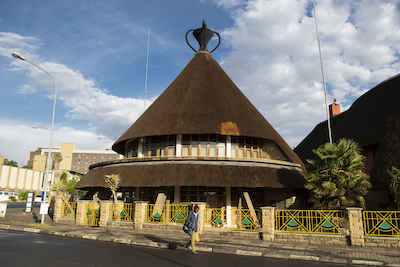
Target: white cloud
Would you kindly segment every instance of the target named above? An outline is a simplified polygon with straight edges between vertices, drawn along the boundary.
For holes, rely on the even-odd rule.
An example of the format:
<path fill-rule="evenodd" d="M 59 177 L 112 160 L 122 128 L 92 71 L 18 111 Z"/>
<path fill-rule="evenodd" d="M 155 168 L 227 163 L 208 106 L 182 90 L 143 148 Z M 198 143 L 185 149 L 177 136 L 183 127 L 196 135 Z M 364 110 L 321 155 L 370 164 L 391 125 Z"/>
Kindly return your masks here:
<path fill-rule="evenodd" d="M 88 122 L 86 129 L 82 129 L 63 126 L 65 120 L 55 121 L 53 146 L 59 146 L 64 142 L 70 142 L 75 143 L 78 149 L 97 149 L 103 146 L 99 140 L 101 138 L 116 141 L 117 137 L 129 128 L 132 124 L 144 111 L 144 100 L 140 99 L 119 97 L 109 94 L 108 90 L 100 88 L 95 80 L 85 78 L 79 71 L 73 70 L 62 64 L 44 61 L 34 53 L 36 46 L 29 43 L 37 42 L 36 38 L 24 37 L 17 34 L 0 33 L 0 55 L 11 57 L 12 52 L 17 51 L 30 60 L 51 74 L 57 84 L 57 110 L 67 110 L 64 116 L 70 120 L 68 124 L 74 121 L 80 122 L 84 121 Z M 3 136 L 0 135 L 0 154 L 11 160 L 26 164 L 28 156 L 26 151 L 36 150 L 36 146 L 48 147 L 49 136 L 41 131 L 31 129 L 32 121 L 20 122 L 0 117 L 0 125 Z M 14 72 L 23 71 L 27 73 L 28 81 L 19 88 L 18 93 L 23 95 L 32 94 L 45 94 L 49 98 L 54 99 L 55 86 L 52 80 L 46 73 L 34 66 L 21 60 L 12 60 L 9 69 Z M 146 101 L 146 106 L 151 105 L 153 99 Z M 37 125 L 46 128 L 52 127 L 47 125 Z M 31 133 L 26 137 L 27 132 Z"/>
<path fill-rule="evenodd" d="M 87 121 L 96 126 L 91 128 L 98 134 L 102 133 L 110 137 L 122 133 L 143 113 L 144 107 L 144 99 L 124 98 L 111 95 L 104 89 L 100 89 L 94 80 L 84 78 L 82 74 L 78 71 L 71 70 L 66 65 L 50 62 L 43 62 L 39 65 L 52 75 L 57 84 L 57 105 L 61 104 L 67 108 L 68 112 L 65 116 L 70 119 Z M 39 92 L 41 89 L 46 90 L 48 97 L 53 99 L 55 87 L 51 79 L 42 71 L 28 64 L 26 68 L 31 79 L 28 84 L 23 85 L 18 92 L 22 94 Z M 146 101 L 150 105 L 151 101 Z"/>
<path fill-rule="evenodd" d="M 320 122 L 326 119 L 326 113 L 315 24 L 311 8 L 310 1 L 302 0 L 297 1 L 289 0 L 276 1 L 251 0 L 231 13 L 236 25 L 223 31 L 222 35 L 226 46 L 230 46 L 232 50 L 219 59 L 223 67 L 238 86 L 290 145 L 295 146 Z M 379 1 L 327 1 L 318 1 L 316 6 L 325 75 L 328 91 L 328 102 L 332 103 L 334 97 L 346 108 L 359 96 L 378 83 L 399 72 L 400 16 L 396 1 L 375 3 Z M 220 5 L 228 9 L 233 8 L 224 1 L 219 1 Z"/>
<path fill-rule="evenodd" d="M 35 151 L 37 147 L 49 147 L 50 135 L 50 131 L 43 129 L 33 129 L 30 125 L 31 122 L 23 121 L 18 122 L 14 120 L 8 119 L 0 118 L 0 127 L 3 131 L 0 131 L 0 155 L 10 160 L 18 161 L 19 166 L 27 165 L 29 155 L 28 151 Z M 81 131 L 66 127 L 59 127 L 55 124 L 53 136 L 53 146 L 61 146 L 61 144 L 70 142 L 75 143 L 77 148 L 82 149 L 92 149 L 102 147 L 104 147 L 102 140 L 105 136 L 88 131 Z"/>

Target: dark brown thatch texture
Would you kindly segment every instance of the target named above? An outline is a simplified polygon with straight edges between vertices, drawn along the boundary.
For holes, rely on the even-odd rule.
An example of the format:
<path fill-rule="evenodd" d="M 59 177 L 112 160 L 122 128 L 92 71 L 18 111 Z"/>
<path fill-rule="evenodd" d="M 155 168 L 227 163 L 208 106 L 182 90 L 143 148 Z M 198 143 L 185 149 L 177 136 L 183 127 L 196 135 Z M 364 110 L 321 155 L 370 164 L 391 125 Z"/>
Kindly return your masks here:
<path fill-rule="evenodd" d="M 214 134 L 258 137 L 275 141 L 292 162 L 303 164 L 299 158 L 281 137 L 250 102 L 231 80 L 209 53 L 197 53 L 182 72 L 146 111 L 113 145 L 113 150 L 124 155 L 124 146 L 127 140 L 139 137 L 184 134 Z"/>
<path fill-rule="evenodd" d="M 379 149 L 375 155 L 373 167 L 371 171 L 371 182 L 373 186 L 372 190 L 387 190 L 391 178 L 386 171 L 393 166 L 400 167 L 400 108 L 399 104 L 400 98 L 400 76 L 398 75 L 381 83 L 363 95 L 354 102 L 350 109 L 337 116 L 333 117 L 332 122 L 332 128 L 333 138 L 335 142 L 343 137 L 354 140 L 359 143 L 361 147 L 366 147 L 372 145 L 379 145 Z M 316 128 L 296 147 L 295 151 L 300 157 L 304 161 L 309 158 L 314 158 L 315 156 L 312 151 L 328 141 L 327 128 L 326 121 L 314 127 Z"/>
<path fill-rule="evenodd" d="M 80 182 L 77 187 L 79 189 L 87 189 L 95 187 L 105 187 L 104 176 L 110 174 L 120 174 L 121 180 L 120 187 L 141 187 L 180 186 L 212 186 L 223 187 L 227 186 L 238 187 L 251 187 L 288 188 L 304 188 L 304 178 L 300 172 L 282 168 L 280 169 L 263 167 L 245 166 L 217 165 L 207 165 L 192 163 L 194 164 L 166 164 L 144 165 L 135 164 L 129 165 L 107 165 L 103 167 L 97 167 L 88 172 Z"/>

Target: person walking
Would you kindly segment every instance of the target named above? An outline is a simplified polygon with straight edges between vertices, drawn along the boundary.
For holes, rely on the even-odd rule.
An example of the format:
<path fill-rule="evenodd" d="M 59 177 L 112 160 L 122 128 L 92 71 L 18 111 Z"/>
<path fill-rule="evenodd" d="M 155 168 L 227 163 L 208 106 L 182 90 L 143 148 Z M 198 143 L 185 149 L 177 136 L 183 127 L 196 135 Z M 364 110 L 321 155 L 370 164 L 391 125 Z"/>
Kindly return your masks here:
<path fill-rule="evenodd" d="M 185 246 L 187 251 L 189 249 L 187 248 L 191 245 L 193 254 L 197 254 L 195 247 L 195 244 L 196 238 L 198 234 L 198 226 L 199 210 L 199 206 L 196 204 L 195 203 L 194 210 L 190 211 L 186 220 L 185 224 L 189 225 L 193 230 L 192 234 L 190 236 L 190 240 Z"/>

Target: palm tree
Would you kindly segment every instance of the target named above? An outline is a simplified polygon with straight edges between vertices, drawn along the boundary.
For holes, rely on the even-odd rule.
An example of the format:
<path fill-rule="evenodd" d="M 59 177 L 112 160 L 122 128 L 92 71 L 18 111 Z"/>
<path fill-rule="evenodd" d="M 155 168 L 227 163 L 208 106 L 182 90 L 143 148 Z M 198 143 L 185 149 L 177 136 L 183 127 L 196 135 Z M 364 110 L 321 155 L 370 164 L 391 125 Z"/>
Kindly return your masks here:
<path fill-rule="evenodd" d="M 112 174 L 108 175 L 105 175 L 104 180 L 105 178 L 106 185 L 111 191 L 113 195 L 114 199 L 114 203 L 117 204 L 117 201 L 116 192 L 119 187 L 119 184 L 121 180 L 119 174 Z"/>
<path fill-rule="evenodd" d="M 308 171 L 306 188 L 312 191 L 310 199 L 314 204 L 314 208 L 325 209 L 343 209 L 350 206 L 354 206 L 365 207 L 365 200 L 363 196 L 367 193 L 371 185 L 368 179 L 368 175 L 364 173 L 364 163 L 365 157 L 361 154 L 361 150 L 358 144 L 354 141 L 343 138 L 336 143 L 327 143 L 312 151 L 317 155 L 317 159 L 307 159 L 309 173 Z"/>
<path fill-rule="evenodd" d="M 69 210 L 73 211 L 74 209 L 71 205 L 69 201 L 67 200 L 66 195 L 68 186 L 66 182 L 64 180 L 60 180 L 58 183 L 54 183 L 52 186 L 52 190 L 59 196 L 64 203 L 67 203 Z"/>
<path fill-rule="evenodd" d="M 63 158 L 61 154 L 55 154 L 53 158 L 52 169 L 56 169 L 55 168 L 56 165 L 58 169 L 59 168 L 59 164 L 63 159 Z"/>
<path fill-rule="evenodd" d="M 392 167 L 392 168 L 390 172 L 389 172 L 391 176 L 392 177 L 391 182 L 389 187 L 390 191 L 394 197 L 395 201 L 397 204 L 397 209 L 400 210 L 400 170 L 393 166 Z"/>

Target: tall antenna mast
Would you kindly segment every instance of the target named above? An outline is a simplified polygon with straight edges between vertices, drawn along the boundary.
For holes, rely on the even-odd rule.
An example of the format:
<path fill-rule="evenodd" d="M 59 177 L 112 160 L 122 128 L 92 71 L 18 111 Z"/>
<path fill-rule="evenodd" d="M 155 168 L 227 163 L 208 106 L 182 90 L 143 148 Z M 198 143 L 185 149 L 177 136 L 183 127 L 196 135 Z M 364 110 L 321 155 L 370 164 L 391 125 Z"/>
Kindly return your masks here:
<path fill-rule="evenodd" d="M 327 94 L 325 81 L 324 74 L 322 56 L 320 42 L 318 29 L 317 22 L 316 12 L 314 0 L 313 1 L 313 5 L 315 22 L 317 35 L 319 51 L 321 68 L 322 74 L 323 83 L 325 98 L 325 102 L 327 118 L 328 131 L 329 139 L 330 143 L 332 143 L 332 137 L 330 120 L 329 111 L 327 101 Z"/>
<path fill-rule="evenodd" d="M 146 109 L 146 102 L 147 86 L 148 69 L 149 52 L 149 48 L 150 32 L 150 28 L 148 28 L 148 36 L 147 49 L 147 53 L 146 68 L 145 85 L 145 95 L 144 108 L 144 112 Z"/>

